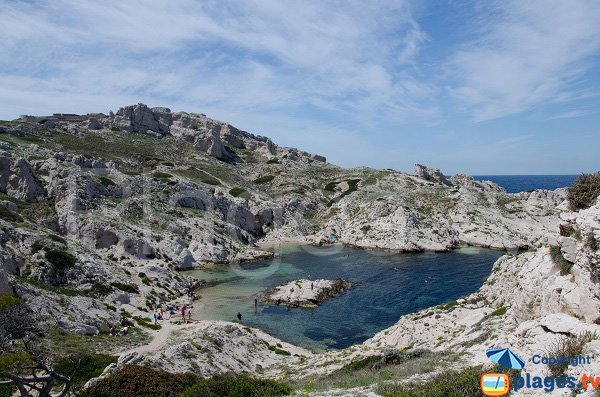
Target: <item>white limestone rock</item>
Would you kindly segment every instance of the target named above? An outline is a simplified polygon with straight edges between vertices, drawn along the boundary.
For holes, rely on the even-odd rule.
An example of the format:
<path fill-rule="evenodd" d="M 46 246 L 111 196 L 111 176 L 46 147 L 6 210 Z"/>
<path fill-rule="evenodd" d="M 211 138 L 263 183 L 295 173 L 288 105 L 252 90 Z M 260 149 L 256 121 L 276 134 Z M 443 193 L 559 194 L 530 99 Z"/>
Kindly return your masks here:
<path fill-rule="evenodd" d="M 5 152 L 0 152 L 0 192 L 5 193 L 10 196 L 26 201 L 33 202 L 43 201 L 45 194 L 44 189 L 34 175 L 29 163 L 26 159 L 13 157 L 9 154 Z"/>

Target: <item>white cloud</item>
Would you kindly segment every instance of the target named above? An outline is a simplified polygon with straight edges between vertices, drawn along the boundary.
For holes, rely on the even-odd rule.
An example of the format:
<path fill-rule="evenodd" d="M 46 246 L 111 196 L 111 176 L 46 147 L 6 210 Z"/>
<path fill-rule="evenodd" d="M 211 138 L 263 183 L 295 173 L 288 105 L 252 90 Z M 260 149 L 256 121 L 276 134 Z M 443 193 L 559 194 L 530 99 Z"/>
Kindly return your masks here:
<path fill-rule="evenodd" d="M 502 1 L 487 10 L 476 33 L 477 38 L 465 44 L 454 55 L 451 60 L 452 75 L 459 77 L 459 82 L 452 87 L 451 93 L 465 104 L 478 120 L 487 120 L 518 113 L 553 102 L 573 100 L 590 93 L 584 86 L 582 77 L 591 67 L 590 58 L 598 53 L 600 45 L 600 3 L 591 0 L 563 1 L 514 1 Z"/>

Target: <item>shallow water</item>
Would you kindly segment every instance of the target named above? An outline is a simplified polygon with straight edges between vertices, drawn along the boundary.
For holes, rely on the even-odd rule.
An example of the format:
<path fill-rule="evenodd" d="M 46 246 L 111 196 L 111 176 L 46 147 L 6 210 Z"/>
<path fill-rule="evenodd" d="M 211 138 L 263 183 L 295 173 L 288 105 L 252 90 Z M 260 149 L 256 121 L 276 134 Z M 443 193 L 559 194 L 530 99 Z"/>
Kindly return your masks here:
<path fill-rule="evenodd" d="M 385 252 L 336 247 L 319 248 L 303 246 L 286 246 L 281 251 L 281 258 L 244 265 L 218 266 L 209 270 L 190 271 L 191 276 L 219 283 L 198 291 L 201 296 L 202 308 L 194 313 L 197 318 L 216 320 L 234 320 L 238 310 L 243 316 L 242 323 L 260 328 L 286 341 L 318 351 L 326 349 L 340 349 L 363 341 L 395 323 L 402 315 L 459 298 L 477 290 L 489 274 L 494 261 L 504 253 L 498 251 L 469 247 L 446 253 L 417 253 L 393 254 Z M 314 309 L 276 307 L 259 304 L 255 310 L 253 297 L 268 289 L 291 280 L 308 277 L 330 279 L 342 278 L 354 284 L 352 288 Z"/>

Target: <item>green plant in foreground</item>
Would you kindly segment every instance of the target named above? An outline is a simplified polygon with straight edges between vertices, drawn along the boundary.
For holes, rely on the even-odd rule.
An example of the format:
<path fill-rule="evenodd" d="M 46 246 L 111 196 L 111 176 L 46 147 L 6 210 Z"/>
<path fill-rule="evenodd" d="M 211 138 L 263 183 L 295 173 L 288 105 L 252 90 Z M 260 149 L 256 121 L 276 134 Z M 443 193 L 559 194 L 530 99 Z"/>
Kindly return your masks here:
<path fill-rule="evenodd" d="M 568 188 L 567 196 L 569 203 L 569 208 L 573 211 L 588 208 L 593 205 L 600 194 L 600 171 L 593 174 L 583 174 L 579 176 L 573 185 Z"/>
<path fill-rule="evenodd" d="M 568 275 L 570 272 L 573 264 L 565 259 L 561 251 L 560 247 L 554 246 L 550 248 L 551 259 L 558 267 L 559 265 L 561 275 Z"/>
<path fill-rule="evenodd" d="M 224 375 L 216 375 L 208 379 L 200 381 L 182 393 L 180 397 L 203 397 L 207 396 L 222 397 L 276 397 L 289 395 L 294 390 L 289 386 L 273 380 L 255 379 L 243 374 L 226 374 Z"/>
<path fill-rule="evenodd" d="M 581 355 L 586 344 L 599 338 L 597 334 L 590 332 L 584 332 L 576 336 L 562 336 L 555 342 L 548 354 L 549 357 L 573 357 Z M 565 376 L 568 368 L 568 361 L 554 364 L 548 366 L 553 377 Z"/>
<path fill-rule="evenodd" d="M 101 375 L 105 368 L 112 363 L 116 363 L 119 357 L 101 354 L 94 354 L 88 353 L 86 354 L 78 354 L 71 357 L 61 359 L 55 363 L 54 367 L 56 371 L 70 377 L 72 382 L 72 387 L 77 390 L 83 388 L 86 382 Z"/>
<path fill-rule="evenodd" d="M 276 397 L 289 395 L 293 390 L 290 386 L 271 380 L 255 379 L 247 375 L 239 374 L 231 374 L 217 375 L 205 380 L 193 374 L 174 374 L 159 370 L 138 366 L 128 366 L 103 379 L 82 393 L 82 397 L 139 397 L 143 396 L 166 397 Z"/>
<path fill-rule="evenodd" d="M 386 397 L 481 397 L 480 379 L 482 372 L 480 367 L 471 367 L 460 371 L 447 371 L 433 377 L 428 381 L 424 383 L 412 383 L 404 385 L 394 384 L 383 384 L 378 387 L 377 392 Z"/>

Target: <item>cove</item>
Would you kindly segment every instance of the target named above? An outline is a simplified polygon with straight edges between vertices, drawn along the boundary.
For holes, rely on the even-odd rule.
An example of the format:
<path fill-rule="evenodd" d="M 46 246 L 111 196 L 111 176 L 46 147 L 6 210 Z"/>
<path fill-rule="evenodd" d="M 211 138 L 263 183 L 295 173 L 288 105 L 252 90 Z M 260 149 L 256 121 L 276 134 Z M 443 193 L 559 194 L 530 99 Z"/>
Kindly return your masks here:
<path fill-rule="evenodd" d="M 381 251 L 364 250 L 341 247 L 319 247 L 294 245 L 277 249 L 279 256 L 271 260 L 239 265 L 221 265 L 206 269 L 190 271 L 189 275 L 209 282 L 209 286 L 197 291 L 201 298 L 193 314 L 197 319 L 238 321 L 235 317 L 238 311 L 242 313 L 244 324 L 262 329 L 274 336 L 291 343 L 317 351 L 329 349 L 341 349 L 362 342 L 398 321 L 402 315 L 448 302 L 476 291 L 490 273 L 493 264 L 504 252 L 472 247 L 463 248 L 447 253 L 430 252 L 394 254 Z M 268 289 L 291 280 L 309 277 L 315 279 L 331 279 L 342 278 L 354 284 L 352 288 L 312 309 L 278 307 L 260 304 L 254 308 L 254 296 Z"/>

